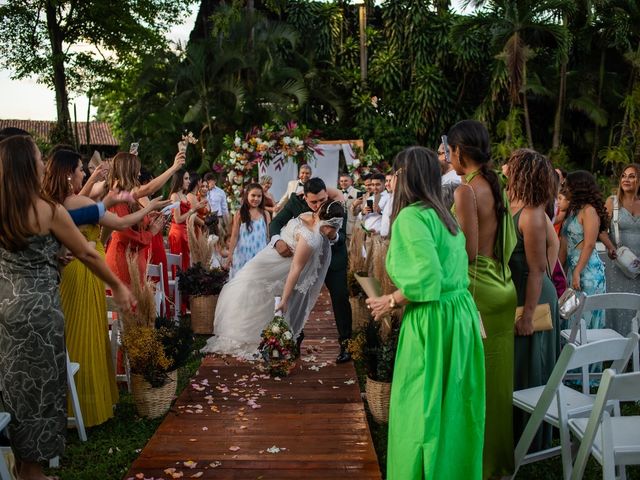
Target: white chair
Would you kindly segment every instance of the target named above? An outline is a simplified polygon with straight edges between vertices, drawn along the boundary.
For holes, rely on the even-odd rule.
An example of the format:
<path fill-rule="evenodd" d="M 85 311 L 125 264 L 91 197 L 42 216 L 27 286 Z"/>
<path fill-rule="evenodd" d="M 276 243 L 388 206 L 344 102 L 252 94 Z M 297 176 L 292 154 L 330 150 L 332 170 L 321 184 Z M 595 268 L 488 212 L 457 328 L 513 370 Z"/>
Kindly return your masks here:
<path fill-rule="evenodd" d="M 160 281 L 155 282 L 156 286 L 155 291 L 155 296 L 156 316 L 162 316 L 165 311 L 165 305 L 166 293 L 164 288 L 163 264 L 153 264 L 149 263 L 147 266 L 147 271 L 146 273 L 147 277 L 158 277 Z M 167 317 L 169 314 L 167 311 L 166 313 Z"/>
<path fill-rule="evenodd" d="M 13 480 L 13 477 L 10 475 L 8 466 L 5 460 L 4 453 L 7 449 L 3 448 L 0 452 L 0 480 Z M 6 412 L 0 412 L 0 432 L 2 431 L 9 425 L 11 418 L 10 414 Z"/>
<path fill-rule="evenodd" d="M 172 266 L 176 266 L 177 270 L 182 270 L 182 254 L 173 254 L 169 252 L 166 252 L 167 259 L 168 279 L 169 293 L 173 296 L 174 306 L 174 318 L 177 322 L 179 319 L 181 307 L 181 297 L 178 285 L 179 281 L 176 274 L 174 279 Z"/>
<path fill-rule="evenodd" d="M 612 480 L 616 478 L 615 467 L 619 467 L 619 478 L 626 479 L 625 465 L 640 465 L 640 416 L 611 416 L 607 407 L 611 402 L 630 401 L 640 401 L 640 372 L 621 374 L 607 368 L 603 374 L 601 382 L 590 417 L 569 420 L 570 432 L 581 442 L 571 476 L 571 480 L 578 480 L 582 478 L 590 453 L 603 467 L 603 479 Z"/>
<path fill-rule="evenodd" d="M 588 329 L 582 313 L 592 311 L 612 309 L 621 310 L 631 310 L 636 312 L 631 324 L 631 332 L 639 332 L 640 294 L 624 293 L 607 293 L 602 294 L 587 296 L 581 306 L 571 319 L 570 329 L 561 330 L 561 335 L 567 342 L 579 345 L 600 340 L 615 338 L 625 338 L 620 333 L 612 329 Z M 633 354 L 633 371 L 640 371 L 640 351 L 637 346 Z M 582 372 L 582 382 L 583 388 L 587 393 L 589 382 L 589 375 L 587 369 L 583 367 Z"/>
<path fill-rule="evenodd" d="M 568 479 L 571 473 L 572 459 L 568 420 L 572 418 L 588 416 L 593 406 L 594 397 L 566 386 L 562 382 L 568 370 L 604 361 L 613 361 L 612 368 L 619 372 L 624 369 L 638 343 L 640 336 L 632 331 L 627 338 L 612 339 L 589 343 L 584 345 L 568 344 L 564 347 L 546 385 L 513 392 L 513 405 L 531 415 L 515 449 L 515 470 L 512 478 L 516 476 L 519 466 L 562 454 L 564 479 Z M 546 422 L 560 430 L 560 446 L 527 455 L 528 450 L 542 422 Z"/>
<path fill-rule="evenodd" d="M 71 397 L 72 406 L 74 415 L 73 417 L 68 417 L 68 424 L 77 428 L 79 437 L 82 442 L 86 442 L 87 438 L 77 392 L 74 377 L 80 368 L 80 364 L 75 362 L 71 362 L 67 351 L 66 355 L 67 367 L 67 377 L 69 393 Z"/>
<path fill-rule="evenodd" d="M 112 362 L 115 372 L 116 382 L 123 382 L 127 384 L 128 391 L 131 392 L 130 373 L 128 359 L 123 355 L 123 361 L 125 374 L 117 374 L 117 364 L 118 352 L 121 346 L 121 337 L 122 323 L 119 314 L 118 308 L 113 299 L 113 297 L 108 296 L 106 297 L 107 309 L 107 317 L 109 324 L 109 331 Z"/>

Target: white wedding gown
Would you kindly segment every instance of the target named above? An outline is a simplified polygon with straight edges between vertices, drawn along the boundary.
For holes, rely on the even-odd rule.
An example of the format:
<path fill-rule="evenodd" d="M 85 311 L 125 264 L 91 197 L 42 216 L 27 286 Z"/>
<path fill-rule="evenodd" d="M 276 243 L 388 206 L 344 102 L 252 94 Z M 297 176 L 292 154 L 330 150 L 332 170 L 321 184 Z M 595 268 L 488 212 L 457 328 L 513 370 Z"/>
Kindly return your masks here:
<path fill-rule="evenodd" d="M 205 353 L 229 354 L 247 359 L 257 358 L 257 348 L 261 339 L 261 332 L 274 317 L 275 297 L 282 295 L 293 257 L 281 257 L 274 248 L 267 246 L 252 259 L 225 285 L 220 294 L 215 313 L 214 334 L 201 351 Z M 294 252 L 300 237 L 304 238 L 313 251 L 295 286 L 294 291 L 288 303 L 288 309 L 284 316 L 296 338 L 302 329 L 318 297 L 331 260 L 331 249 L 328 240 L 319 233 L 318 229 L 312 230 L 299 218 L 307 214 L 290 220 L 282 230 L 280 236 Z"/>

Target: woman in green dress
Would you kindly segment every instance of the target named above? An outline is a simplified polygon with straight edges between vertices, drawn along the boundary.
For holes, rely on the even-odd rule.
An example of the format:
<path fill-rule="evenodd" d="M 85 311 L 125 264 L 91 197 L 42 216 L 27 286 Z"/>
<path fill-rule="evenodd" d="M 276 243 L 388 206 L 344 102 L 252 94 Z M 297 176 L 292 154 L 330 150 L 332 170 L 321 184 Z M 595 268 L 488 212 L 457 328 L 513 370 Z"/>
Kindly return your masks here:
<path fill-rule="evenodd" d="M 436 153 L 421 147 L 411 147 L 398 154 L 394 162 L 397 184 L 394 196 L 391 239 L 385 267 L 398 290 L 389 295 L 369 299 L 368 304 L 374 316 L 379 319 L 398 306 L 405 305 L 396 358 L 391 395 L 388 445 L 387 478 L 391 480 L 406 480 L 427 478 L 458 479 L 480 479 L 482 474 L 482 456 L 485 416 L 485 394 L 484 357 L 477 311 L 468 288 L 468 259 L 465 249 L 465 239 L 454 219 L 441 200 L 441 176 Z"/>
<path fill-rule="evenodd" d="M 557 294 L 550 277 L 550 273 L 558 258 L 559 241 L 552 224 L 545 211 L 546 204 L 555 196 L 556 186 L 555 172 L 549 160 L 540 153 L 527 149 L 520 149 L 513 152 L 507 164 L 509 182 L 508 187 L 511 214 L 513 215 L 517 236 L 517 244 L 511 259 L 510 265 L 518 297 L 518 305 L 524 307 L 522 316 L 516 321 L 514 387 L 518 390 L 545 385 L 554 367 L 559 351 L 559 340 Z M 533 332 L 533 314 L 537 305 L 549 303 L 554 330 Z M 535 451 L 550 447 L 552 431 L 550 425 L 545 424 L 530 447 Z M 517 441 L 524 429 L 527 419 L 519 409 L 514 418 L 514 434 Z"/>
<path fill-rule="evenodd" d="M 448 133 L 451 163 L 456 172 L 463 177 L 462 186 L 455 190 L 455 213 L 466 239 L 466 249 L 469 260 L 470 290 L 478 308 L 486 334 L 483 341 L 486 376 L 486 422 L 483 458 L 483 478 L 497 478 L 513 474 L 514 469 L 512 407 L 513 381 L 514 323 L 516 304 L 516 291 L 511 276 L 509 261 L 516 243 L 515 229 L 509 210 L 505 191 L 496 173 L 491 169 L 490 144 L 488 131 L 482 123 L 471 120 L 464 120 L 453 126 Z"/>

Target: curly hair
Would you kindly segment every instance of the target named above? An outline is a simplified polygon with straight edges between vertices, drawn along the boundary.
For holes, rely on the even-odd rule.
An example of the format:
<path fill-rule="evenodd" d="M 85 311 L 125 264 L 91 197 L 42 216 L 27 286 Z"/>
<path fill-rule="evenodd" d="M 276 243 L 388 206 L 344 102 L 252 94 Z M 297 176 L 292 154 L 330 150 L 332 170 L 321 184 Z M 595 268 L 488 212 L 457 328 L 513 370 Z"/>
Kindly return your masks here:
<path fill-rule="evenodd" d="M 522 148 L 514 151 L 508 161 L 508 191 L 510 200 L 522 201 L 525 206 L 534 207 L 547 204 L 554 198 L 557 187 L 556 173 L 547 157 L 531 149 Z"/>
<path fill-rule="evenodd" d="M 602 194 L 596 182 L 595 178 L 590 172 L 582 170 L 578 170 L 567 175 L 562 192 L 569 200 L 569 205 L 567 215 L 576 214 L 585 206 L 590 205 L 595 209 L 600 220 L 599 232 L 607 231 L 609 224 L 609 220 Z"/>

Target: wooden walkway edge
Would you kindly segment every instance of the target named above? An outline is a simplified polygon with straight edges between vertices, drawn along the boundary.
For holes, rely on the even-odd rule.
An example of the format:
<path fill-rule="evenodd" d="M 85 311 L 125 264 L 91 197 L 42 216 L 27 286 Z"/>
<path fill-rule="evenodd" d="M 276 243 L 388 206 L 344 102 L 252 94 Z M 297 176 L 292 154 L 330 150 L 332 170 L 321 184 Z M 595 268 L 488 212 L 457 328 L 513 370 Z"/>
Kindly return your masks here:
<path fill-rule="evenodd" d="M 196 375 L 176 401 L 173 407 L 124 478 L 143 479 L 201 478 L 206 479 L 381 479 L 380 473 L 353 364 L 334 364 L 338 349 L 337 334 L 326 290 L 320 297 L 305 328 L 302 357 L 292 375 L 275 380 L 259 370 L 260 363 L 239 361 L 229 357 L 209 356 L 204 359 Z"/>

